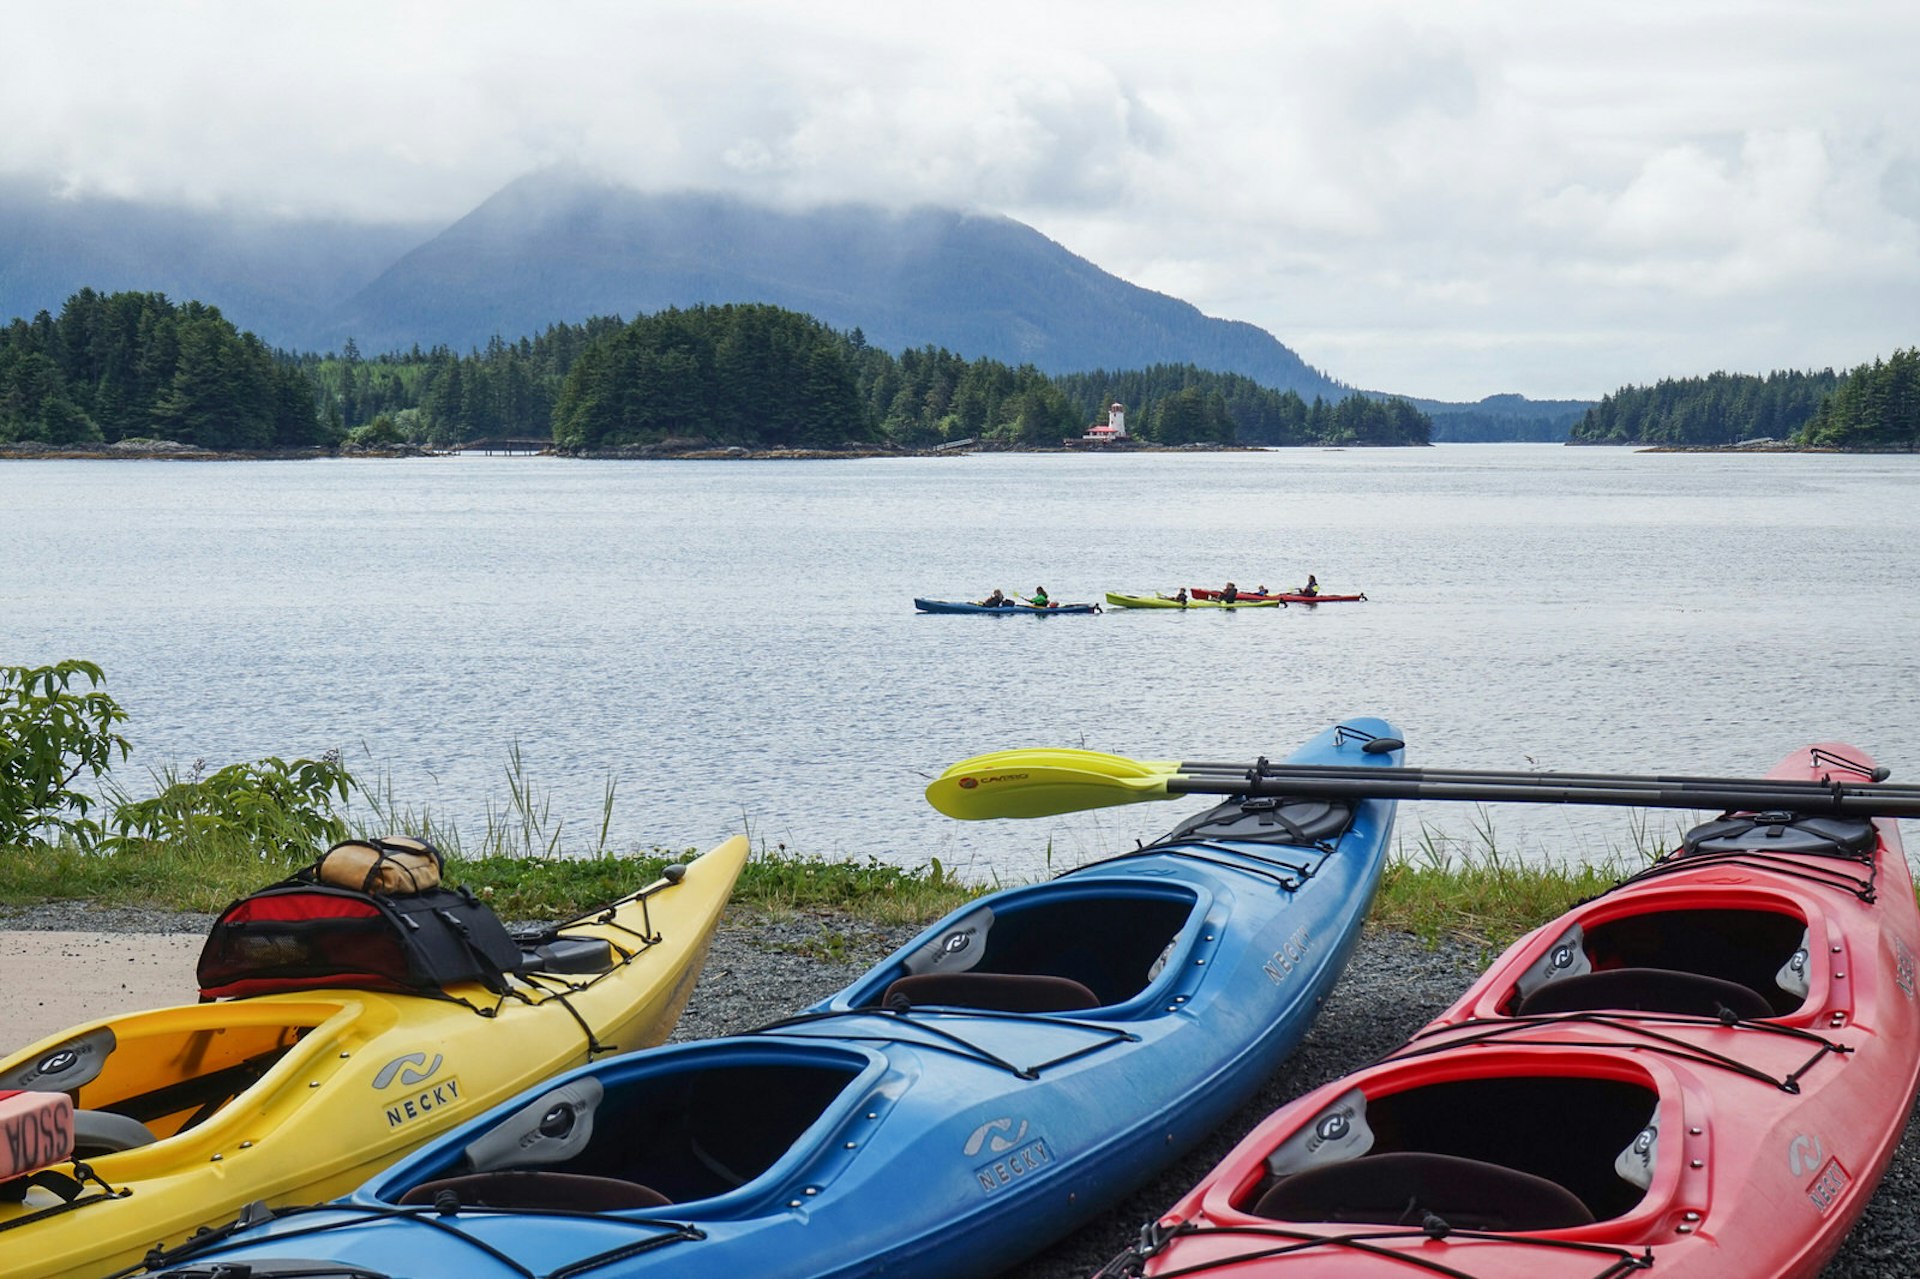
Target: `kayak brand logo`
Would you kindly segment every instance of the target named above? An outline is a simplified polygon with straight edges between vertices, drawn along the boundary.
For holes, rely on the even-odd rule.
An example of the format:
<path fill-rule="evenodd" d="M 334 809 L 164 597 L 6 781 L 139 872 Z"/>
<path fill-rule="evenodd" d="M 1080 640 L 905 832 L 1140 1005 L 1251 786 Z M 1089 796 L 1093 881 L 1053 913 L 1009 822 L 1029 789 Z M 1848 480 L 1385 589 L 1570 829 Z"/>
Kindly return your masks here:
<path fill-rule="evenodd" d="M 1019 1120 L 1018 1130 L 1014 1131 L 1014 1120 L 1010 1118 L 998 1118 L 983 1124 L 971 1134 L 962 1152 L 969 1157 L 977 1156 L 984 1147 L 992 1153 L 999 1154 L 1011 1149 L 1025 1137 L 1029 1128 L 1028 1120 Z M 1011 1136 L 1004 1135 L 1011 1132 Z"/>
<path fill-rule="evenodd" d="M 1802 1134 L 1795 1137 L 1788 1147 L 1788 1165 L 1791 1176 L 1799 1178 L 1820 1165 L 1824 1155 L 1823 1148 L 1817 1136 Z"/>
<path fill-rule="evenodd" d="M 942 954 L 948 956 L 955 955 L 965 950 L 971 945 L 973 929 L 969 928 L 955 932 L 946 937 L 941 945 Z M 977 1153 L 971 1150 L 967 1153 Z"/>
<path fill-rule="evenodd" d="M 451 1107 L 465 1099 L 457 1077 L 449 1076 L 385 1106 L 384 1111 L 389 1130 L 403 1126 L 431 1116 L 436 1112 Z"/>
<path fill-rule="evenodd" d="M 996 782 L 1019 781 L 1026 780 L 1029 774 L 1023 773 L 1002 774 L 981 778 L 977 778 L 969 776 L 960 778 L 957 782 L 958 787 L 964 790 L 974 789 L 984 784 L 991 784 Z"/>
<path fill-rule="evenodd" d="M 1812 1186 L 1807 1191 L 1808 1199 L 1822 1215 L 1826 1214 L 1838 1201 L 1852 1179 L 1837 1159 L 1829 1159 Z"/>
<path fill-rule="evenodd" d="M 443 1063 L 443 1055 L 435 1053 L 429 1065 L 426 1053 L 417 1051 L 401 1055 L 383 1066 L 372 1082 L 374 1090 L 383 1090 L 391 1086 L 397 1077 L 400 1083 L 409 1087 L 419 1085 L 434 1075 Z"/>
<path fill-rule="evenodd" d="M 1029 1123 L 1023 1119 L 1016 1125 L 1012 1118 L 999 1118 L 983 1124 L 971 1134 L 964 1148 L 964 1155 L 975 1157 L 984 1151 L 1000 1157 L 975 1168 L 972 1173 L 983 1193 L 991 1194 L 1054 1162 L 1054 1156 L 1043 1136 L 1029 1135 Z"/>
<path fill-rule="evenodd" d="M 1892 940 L 1895 962 L 1895 981 L 1907 999 L 1911 1002 L 1915 997 L 1915 957 L 1902 938 L 1895 936 Z"/>
<path fill-rule="evenodd" d="M 1275 985 L 1282 985 L 1307 955 L 1311 945 L 1311 938 L 1307 927 L 1302 925 L 1263 965 L 1262 970 Z"/>

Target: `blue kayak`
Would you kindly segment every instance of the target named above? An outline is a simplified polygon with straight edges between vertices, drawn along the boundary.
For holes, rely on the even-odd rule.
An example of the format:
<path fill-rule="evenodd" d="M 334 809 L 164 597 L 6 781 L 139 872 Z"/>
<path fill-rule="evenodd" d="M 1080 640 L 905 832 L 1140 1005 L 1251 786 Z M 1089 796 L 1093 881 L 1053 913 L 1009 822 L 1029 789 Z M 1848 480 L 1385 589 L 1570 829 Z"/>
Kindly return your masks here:
<path fill-rule="evenodd" d="M 1011 603 L 995 606 L 956 601 L 945 601 L 916 598 L 914 602 L 916 609 L 924 613 L 1005 615 L 1024 614 L 1047 616 L 1065 614 L 1082 614 L 1097 613 L 1101 611 L 1099 604 L 1057 604 L 1044 608 L 1022 603 Z"/>
<path fill-rule="evenodd" d="M 1116 1202 L 1232 1115 L 1297 1046 L 1344 965 L 1379 882 L 1394 811 L 1392 800 L 1228 799 L 1146 846 L 1040 884 L 993 893 L 943 919 L 843 991 L 793 1019 L 747 1034 L 632 1053 L 569 1072 L 453 1131 L 337 1203 L 277 1211 L 150 1259 L 150 1271 L 178 1278 L 296 1273 L 309 1279 L 522 1279 L 543 1275 L 573 1279 L 843 1279 L 884 1274 L 936 1279 L 999 1273 Z M 1291 757 L 1292 763 L 1400 765 L 1404 751 L 1386 722 L 1363 717 L 1324 732 Z"/>

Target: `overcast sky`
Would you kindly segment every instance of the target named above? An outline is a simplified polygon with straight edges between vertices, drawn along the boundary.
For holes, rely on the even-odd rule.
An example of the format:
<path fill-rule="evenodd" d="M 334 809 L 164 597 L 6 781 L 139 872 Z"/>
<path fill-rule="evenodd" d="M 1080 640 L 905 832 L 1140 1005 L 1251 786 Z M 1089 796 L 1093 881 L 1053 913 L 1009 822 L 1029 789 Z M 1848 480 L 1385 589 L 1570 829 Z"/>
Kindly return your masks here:
<path fill-rule="evenodd" d="M 1853 365 L 1920 342 L 1920 4 L 1909 0 L 1701 3 L 1684 0 L 1403 0 L 1205 0 L 588 3 L 324 3 L 0 0 L 0 176 L 42 179 L 59 191 L 369 219 L 453 219 L 519 174 L 572 162 L 646 189 L 715 188 L 771 201 L 929 202 L 998 211 L 1026 222 L 1120 277 L 1268 329 L 1317 367 L 1358 386 L 1461 400 L 1502 391 L 1585 398 L 1668 375 Z"/>

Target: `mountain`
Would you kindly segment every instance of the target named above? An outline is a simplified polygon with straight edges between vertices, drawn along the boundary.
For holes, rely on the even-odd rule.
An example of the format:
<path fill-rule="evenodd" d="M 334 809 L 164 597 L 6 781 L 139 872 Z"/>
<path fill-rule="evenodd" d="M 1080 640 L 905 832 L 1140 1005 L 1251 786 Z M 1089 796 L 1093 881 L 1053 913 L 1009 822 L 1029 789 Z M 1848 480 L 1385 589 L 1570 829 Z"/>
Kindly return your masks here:
<path fill-rule="evenodd" d="M 768 302 L 806 313 L 890 351 L 938 345 L 969 359 L 988 357 L 1054 374 L 1184 364 L 1243 375 L 1267 386 L 1335 400 L 1353 392 L 1255 325 L 1205 316 L 1189 303 L 1123 281 L 1024 224 L 1000 216 L 926 207 L 897 211 L 855 204 L 782 211 L 711 193 L 642 193 L 561 169 L 517 179 L 451 225 L 353 223 L 171 208 L 107 199 L 62 199 L 22 183 L 0 180 L 0 321 L 59 308 L 78 289 L 154 291 L 215 304 L 235 324 L 282 348 L 331 351 L 353 338 L 364 353 L 443 344 L 462 351 L 597 315 L 635 316 L 673 306 L 740 301 Z M 1434 418 L 1438 439 L 1563 438 L 1586 406 L 1495 396 L 1474 406 L 1416 400 Z"/>
<path fill-rule="evenodd" d="M 68 297 L 87 285 L 103 293 L 127 290 L 164 293 L 174 301 L 199 300 L 218 306 L 229 320 L 277 345 L 295 345 L 324 330 L 330 312 L 436 229 L 428 225 L 351 223 L 172 208 L 111 199 L 52 197 L 40 186 L 0 180 L 0 323 L 46 310 L 57 315 Z"/>
<path fill-rule="evenodd" d="M 1186 362 L 1312 395 L 1343 396 L 1346 390 L 1254 325 L 1207 317 L 1190 304 L 1122 281 L 1018 221 L 933 207 L 896 212 L 861 204 L 783 212 L 712 194 L 648 194 L 549 172 L 516 181 L 438 235 L 406 254 L 341 307 L 325 337 L 332 346 L 352 334 L 364 351 L 442 340 L 460 349 L 601 313 L 627 316 L 697 303 L 766 302 L 807 313 L 840 330 L 861 329 L 869 342 L 891 351 L 935 344 L 970 358 L 988 357 L 1053 373 Z"/>

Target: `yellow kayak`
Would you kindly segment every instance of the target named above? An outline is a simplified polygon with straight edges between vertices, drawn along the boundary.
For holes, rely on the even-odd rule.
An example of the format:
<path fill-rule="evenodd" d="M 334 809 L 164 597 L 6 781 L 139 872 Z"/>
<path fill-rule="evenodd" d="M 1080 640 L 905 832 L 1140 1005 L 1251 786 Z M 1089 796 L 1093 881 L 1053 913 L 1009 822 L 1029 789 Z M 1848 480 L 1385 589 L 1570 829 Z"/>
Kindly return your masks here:
<path fill-rule="evenodd" d="M 562 927 L 549 969 L 516 974 L 505 997 L 477 984 L 448 988 L 452 999 L 333 988 L 160 1009 L 92 1021 L 0 1060 L 0 1087 L 30 1087 L 36 1073 L 71 1069 L 74 1056 L 97 1060 L 96 1072 L 72 1089 L 76 1132 L 104 1129 L 126 1148 L 61 1165 L 15 1203 L 0 1186 L 0 1275 L 10 1279 L 93 1279 L 138 1263 L 148 1250 L 233 1218 L 247 1202 L 310 1203 L 343 1194 L 415 1147 L 546 1077 L 607 1053 L 663 1043 L 687 1002 L 716 924 L 748 854 L 747 840 L 737 836 L 629 897 Z"/>

